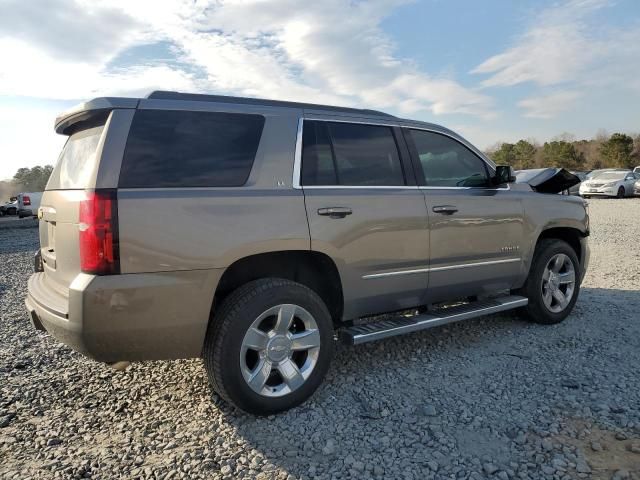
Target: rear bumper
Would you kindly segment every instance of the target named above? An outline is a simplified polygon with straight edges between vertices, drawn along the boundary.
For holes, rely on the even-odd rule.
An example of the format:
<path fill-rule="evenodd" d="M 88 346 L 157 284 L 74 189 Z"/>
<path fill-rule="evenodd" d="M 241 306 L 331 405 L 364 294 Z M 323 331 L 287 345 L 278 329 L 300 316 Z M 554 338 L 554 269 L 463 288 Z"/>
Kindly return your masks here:
<path fill-rule="evenodd" d="M 48 285 L 45 273 L 34 273 L 29 280 L 27 297 L 25 303 L 34 327 L 44 329 L 59 341 L 92 358 L 103 362 L 154 360 L 200 357 L 210 314 L 213 296 L 222 271 L 218 269 L 177 272 L 168 272 L 103 276 L 80 274 L 70 284 L 67 295 Z"/>

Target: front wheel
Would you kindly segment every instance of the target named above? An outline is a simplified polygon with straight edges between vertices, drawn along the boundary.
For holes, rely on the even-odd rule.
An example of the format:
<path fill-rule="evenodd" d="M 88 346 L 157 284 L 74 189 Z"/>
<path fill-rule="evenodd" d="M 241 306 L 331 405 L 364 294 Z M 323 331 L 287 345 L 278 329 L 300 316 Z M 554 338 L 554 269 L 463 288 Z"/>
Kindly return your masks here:
<path fill-rule="evenodd" d="M 321 383 L 328 369 L 333 351 L 333 327 L 331 317 L 324 303 L 316 293 L 305 286 L 285 279 L 267 278 L 250 282 L 236 290 L 223 301 L 208 330 L 203 351 L 205 366 L 211 385 L 221 397 L 248 413 L 266 415 L 286 410 L 298 405 L 311 396 Z"/>
<path fill-rule="evenodd" d="M 617 198 L 624 198 L 625 196 L 625 191 L 624 187 L 620 186 L 617 192 Z"/>
<path fill-rule="evenodd" d="M 564 241 L 556 239 L 544 239 L 537 245 L 528 279 L 520 292 L 529 299 L 528 305 L 524 308 L 524 312 L 529 319 L 537 323 L 546 324 L 555 324 L 564 320 L 571 312 L 578 297 L 580 286 L 580 264 L 576 253 L 572 247 Z"/>

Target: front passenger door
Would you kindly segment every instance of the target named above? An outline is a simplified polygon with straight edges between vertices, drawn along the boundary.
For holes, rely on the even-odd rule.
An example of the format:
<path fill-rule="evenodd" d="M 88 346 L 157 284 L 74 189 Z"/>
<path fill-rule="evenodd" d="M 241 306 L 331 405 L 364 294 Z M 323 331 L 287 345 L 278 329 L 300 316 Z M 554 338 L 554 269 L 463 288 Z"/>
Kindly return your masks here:
<path fill-rule="evenodd" d="M 417 180 L 424 194 L 430 218 L 430 246 L 429 301 L 434 302 L 510 289 L 521 275 L 522 263 L 521 256 L 523 237 L 523 208 L 519 193 L 510 190 L 509 186 L 498 188 L 489 185 L 491 172 L 487 163 L 457 139 L 444 134 L 426 130 L 408 129 L 405 133 L 417 171 Z"/>

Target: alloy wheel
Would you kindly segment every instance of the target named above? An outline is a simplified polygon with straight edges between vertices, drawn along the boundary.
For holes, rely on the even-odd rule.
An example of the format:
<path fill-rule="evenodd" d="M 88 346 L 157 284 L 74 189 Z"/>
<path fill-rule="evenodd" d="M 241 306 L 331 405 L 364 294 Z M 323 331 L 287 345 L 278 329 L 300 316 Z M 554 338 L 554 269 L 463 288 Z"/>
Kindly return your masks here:
<path fill-rule="evenodd" d="M 542 278 L 541 288 L 543 301 L 547 309 L 554 313 L 562 312 L 571 302 L 575 290 L 576 274 L 574 265 L 569 257 L 561 252 L 551 257 L 551 258 L 545 267 Z"/>
<path fill-rule="evenodd" d="M 308 311 L 300 306 L 292 304 L 281 304 L 270 308 L 257 317 L 247 331 L 243 339 L 240 354 L 240 363 L 242 374 L 247 384 L 254 392 L 267 397 L 277 397 L 289 394 L 301 387 L 311 374 L 317 364 L 320 350 L 320 333 L 316 321 Z"/>

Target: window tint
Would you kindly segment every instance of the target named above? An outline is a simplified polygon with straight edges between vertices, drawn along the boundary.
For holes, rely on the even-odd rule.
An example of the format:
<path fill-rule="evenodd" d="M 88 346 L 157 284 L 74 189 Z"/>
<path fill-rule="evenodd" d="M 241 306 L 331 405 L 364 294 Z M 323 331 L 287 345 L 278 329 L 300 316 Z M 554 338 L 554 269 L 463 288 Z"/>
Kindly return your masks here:
<path fill-rule="evenodd" d="M 264 117 L 259 115 L 211 112 L 140 110 L 135 113 L 128 139 L 120 175 L 119 186 L 127 188 L 146 187 L 222 187 L 243 185 L 248 178 L 258 147 L 264 123 Z"/>
<path fill-rule="evenodd" d="M 427 186 L 468 187 L 483 187 L 488 185 L 487 171 L 483 161 L 476 155 L 463 145 L 455 140 L 443 135 L 427 131 L 411 130 L 411 135 L 414 141 L 424 175 Z"/>
<path fill-rule="evenodd" d="M 328 133 L 326 122 L 305 122 L 303 130 L 303 148 L 302 181 L 302 185 L 337 185 L 335 165 Z"/>
<path fill-rule="evenodd" d="M 303 185 L 383 186 L 405 185 L 404 175 L 393 131 L 390 127 L 347 123 L 306 121 L 304 125 L 302 179 Z"/>

